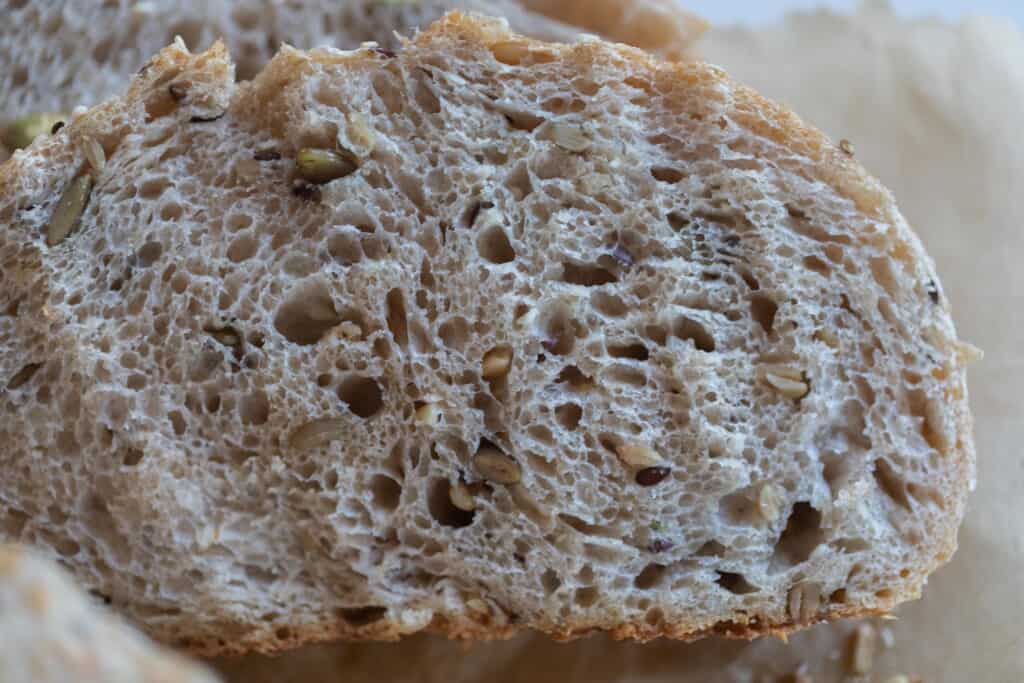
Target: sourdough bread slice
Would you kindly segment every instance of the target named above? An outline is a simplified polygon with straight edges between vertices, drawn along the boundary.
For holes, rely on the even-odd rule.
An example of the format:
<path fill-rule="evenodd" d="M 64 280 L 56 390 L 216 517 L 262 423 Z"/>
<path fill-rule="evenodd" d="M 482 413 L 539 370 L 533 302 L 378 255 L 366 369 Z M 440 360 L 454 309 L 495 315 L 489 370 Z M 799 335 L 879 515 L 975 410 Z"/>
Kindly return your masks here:
<path fill-rule="evenodd" d="M 51 563 L 16 545 L 0 545 L 0 680 L 7 683 L 215 683 L 216 677 L 203 667 L 155 646 L 78 589 L 64 572 Z"/>
<path fill-rule="evenodd" d="M 165 49 L 132 81 L 125 96 L 94 108 L 0 166 L 0 377 L 5 476 L 0 486 L 0 533 L 50 548 L 79 578 L 156 636 L 204 652 L 270 651 L 334 637 L 391 638 L 426 629 L 464 638 L 500 637 L 530 627 L 564 639 L 601 629 L 629 639 L 782 633 L 828 618 L 883 612 L 918 595 L 929 573 L 952 554 L 974 468 L 964 368 L 972 350 L 958 341 L 934 267 L 888 195 L 839 145 L 710 66 L 661 62 L 641 51 L 592 39 L 566 46 L 512 35 L 504 22 L 453 13 L 393 52 L 283 49 L 253 81 L 236 85 L 224 46 L 193 56 L 180 44 Z"/>

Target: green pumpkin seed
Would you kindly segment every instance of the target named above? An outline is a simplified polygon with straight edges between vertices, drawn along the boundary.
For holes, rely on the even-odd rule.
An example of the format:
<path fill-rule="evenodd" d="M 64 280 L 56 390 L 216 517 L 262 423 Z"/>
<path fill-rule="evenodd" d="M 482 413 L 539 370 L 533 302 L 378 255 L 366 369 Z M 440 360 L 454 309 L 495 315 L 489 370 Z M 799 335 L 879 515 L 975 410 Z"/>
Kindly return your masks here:
<path fill-rule="evenodd" d="M 339 151 L 323 149 L 304 148 L 299 150 L 295 160 L 297 173 L 302 179 L 315 184 L 323 184 L 348 175 L 358 169 L 358 159 L 353 153 L 343 148 Z"/>
<path fill-rule="evenodd" d="M 47 246 L 53 246 L 60 244 L 75 228 L 88 203 L 93 183 L 92 175 L 82 174 L 73 179 L 67 186 L 56 207 L 50 221 L 47 232 Z"/>

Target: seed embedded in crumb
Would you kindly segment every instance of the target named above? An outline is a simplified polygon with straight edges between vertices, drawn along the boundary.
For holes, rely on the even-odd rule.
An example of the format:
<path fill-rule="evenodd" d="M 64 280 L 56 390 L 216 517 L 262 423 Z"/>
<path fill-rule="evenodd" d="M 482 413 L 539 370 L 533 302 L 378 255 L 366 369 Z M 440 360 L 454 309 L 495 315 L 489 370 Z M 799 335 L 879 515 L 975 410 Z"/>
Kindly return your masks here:
<path fill-rule="evenodd" d="M 800 625 L 808 625 L 817 614 L 820 606 L 821 590 L 818 584 L 811 582 L 802 582 L 792 587 L 787 596 L 787 608 L 789 616 L 794 623 Z"/>
<path fill-rule="evenodd" d="M 340 418 L 322 418 L 307 423 L 296 429 L 291 435 L 289 442 L 291 448 L 302 451 L 324 446 L 333 441 L 343 439 L 350 430 L 348 422 Z"/>
<path fill-rule="evenodd" d="M 474 497 L 466 485 L 461 482 L 456 482 L 450 485 L 449 496 L 452 505 L 458 509 L 467 512 L 471 512 L 475 510 L 476 506 Z"/>
<path fill-rule="evenodd" d="M 482 363 L 482 374 L 484 378 L 489 380 L 499 378 L 507 375 L 510 371 L 513 353 L 510 347 L 497 347 L 490 350 L 484 355 Z"/>
<path fill-rule="evenodd" d="M 104 169 L 106 162 L 106 156 L 105 151 L 101 143 L 93 137 L 85 137 L 82 141 L 82 151 L 90 165 L 96 173 L 100 173 Z"/>
<path fill-rule="evenodd" d="M 652 467 L 647 467 L 638 471 L 635 476 L 635 482 L 641 486 L 647 487 L 654 486 L 662 482 L 669 475 L 671 471 L 669 467 L 661 466 L 654 466 Z"/>
<path fill-rule="evenodd" d="M 848 156 L 853 157 L 855 153 L 854 147 L 852 143 L 846 139 L 841 139 L 839 146 L 842 152 Z"/>
<path fill-rule="evenodd" d="M 852 637 L 852 647 L 849 661 L 851 673 L 861 675 L 870 673 L 872 669 L 876 646 L 876 630 L 869 624 L 863 623 L 858 625 Z"/>
<path fill-rule="evenodd" d="M 415 420 L 417 424 L 428 426 L 435 426 L 439 423 L 442 413 L 440 408 L 437 403 L 425 403 L 417 408 L 415 412 Z"/>
<path fill-rule="evenodd" d="M 280 153 L 274 149 L 263 149 L 255 152 L 253 158 L 257 161 L 272 161 L 279 160 L 281 157 Z"/>
<path fill-rule="evenodd" d="M 758 511 L 762 518 L 768 521 L 773 521 L 778 518 L 782 502 L 782 497 L 777 487 L 770 483 L 766 483 L 760 489 L 758 493 L 757 505 Z"/>
<path fill-rule="evenodd" d="M 55 209 L 48 226 L 46 244 L 51 247 L 60 244 L 76 227 L 88 203 L 93 183 L 92 176 L 87 173 L 76 177 L 68 184 Z"/>
<path fill-rule="evenodd" d="M 478 474 L 490 482 L 506 485 L 517 484 L 521 479 L 522 474 L 520 465 L 509 456 L 492 446 L 483 446 L 473 458 L 473 465 Z"/>
<path fill-rule="evenodd" d="M 582 128 L 578 126 L 562 123 L 554 123 L 551 129 L 551 137 L 555 144 L 562 148 L 572 152 L 582 152 L 590 148 L 591 142 Z"/>
<path fill-rule="evenodd" d="M 359 166 L 357 157 L 347 149 L 341 148 L 337 150 L 306 148 L 298 150 L 295 160 L 297 174 L 302 179 L 318 185 L 327 183 L 348 176 L 357 170 Z"/>
<path fill-rule="evenodd" d="M 797 400 L 801 399 L 809 393 L 810 387 L 801 370 L 790 366 L 776 365 L 768 365 L 759 369 L 759 374 L 764 382 L 786 398 Z"/>
<path fill-rule="evenodd" d="M 663 458 L 655 451 L 648 446 L 640 444 L 622 444 L 615 447 L 615 451 L 622 462 L 631 467 L 640 468 L 652 467 L 664 462 Z"/>

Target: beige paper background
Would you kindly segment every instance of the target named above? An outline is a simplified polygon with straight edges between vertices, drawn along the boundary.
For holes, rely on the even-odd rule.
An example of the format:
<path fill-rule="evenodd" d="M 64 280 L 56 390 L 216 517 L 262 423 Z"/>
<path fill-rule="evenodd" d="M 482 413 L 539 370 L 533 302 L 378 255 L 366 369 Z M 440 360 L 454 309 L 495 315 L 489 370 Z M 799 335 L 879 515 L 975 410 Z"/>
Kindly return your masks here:
<path fill-rule="evenodd" d="M 1024 680 L 1024 567 L 1024 410 L 1024 162 L 1024 36 L 1008 21 L 977 19 L 958 25 L 898 20 L 877 1 L 850 18 L 821 13 L 790 17 L 784 24 L 760 29 L 718 29 L 703 42 L 703 54 L 766 94 L 789 105 L 832 136 L 851 140 L 861 161 L 893 190 L 907 218 L 917 229 L 935 259 L 962 336 L 987 350 L 986 359 L 971 370 L 970 388 L 976 419 L 979 479 L 953 562 L 933 576 L 922 600 L 900 609 L 898 620 L 879 625 L 891 629 L 894 646 L 880 649 L 870 680 L 883 681 L 892 673 L 920 674 L 926 682 L 1010 683 Z M 815 681 L 843 681 L 849 624 L 821 626 L 793 638 L 788 646 L 776 641 L 625 644 L 598 637 L 564 646 L 526 635 L 506 643 L 467 647 L 419 636 L 399 644 L 348 644 L 311 648 L 276 659 L 254 657 L 216 663 L 229 681 L 290 683 L 312 681 L 443 683 L 507 682 L 556 683 L 594 682 L 667 683 L 784 681 L 803 662 Z"/>

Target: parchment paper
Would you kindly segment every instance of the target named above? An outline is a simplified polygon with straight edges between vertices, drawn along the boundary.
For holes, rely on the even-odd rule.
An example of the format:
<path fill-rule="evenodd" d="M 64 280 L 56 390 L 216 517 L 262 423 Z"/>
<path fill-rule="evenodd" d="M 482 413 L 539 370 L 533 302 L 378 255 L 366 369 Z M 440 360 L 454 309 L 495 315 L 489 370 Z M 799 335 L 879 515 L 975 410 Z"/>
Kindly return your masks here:
<path fill-rule="evenodd" d="M 787 104 L 834 137 L 851 139 L 862 162 L 891 188 L 934 257 L 962 336 L 987 350 L 985 360 L 971 369 L 970 384 L 979 457 L 979 478 L 954 561 L 932 577 L 922 600 L 900 609 L 897 621 L 875 622 L 893 640 L 890 648 L 880 642 L 872 675 L 858 680 L 884 681 L 892 674 L 920 675 L 926 683 L 1008 683 L 1024 680 L 1024 600 L 1018 581 L 1024 574 L 1024 459 L 1018 454 L 1024 439 L 1024 267 L 1024 36 L 1008 21 L 978 18 L 955 26 L 932 21 L 910 22 L 896 19 L 882 4 L 872 3 L 851 18 L 825 13 L 792 16 L 776 27 L 713 30 L 703 47 L 704 55 L 769 96 Z M 509 642 L 466 647 L 420 636 L 399 644 L 349 644 L 311 648 L 273 660 L 257 657 L 216 663 L 230 681 L 309 681 L 453 683 L 529 681 L 533 683 L 666 683 L 786 681 L 802 663 L 813 681 L 845 681 L 851 623 L 818 627 L 792 638 L 788 646 L 778 641 L 624 644 L 598 637 L 562 646 L 529 635 Z"/>

